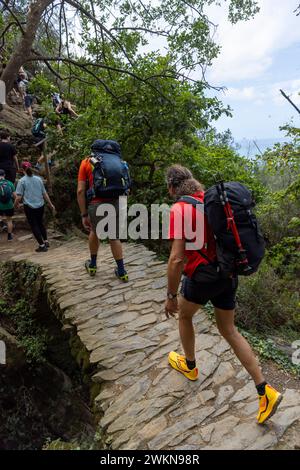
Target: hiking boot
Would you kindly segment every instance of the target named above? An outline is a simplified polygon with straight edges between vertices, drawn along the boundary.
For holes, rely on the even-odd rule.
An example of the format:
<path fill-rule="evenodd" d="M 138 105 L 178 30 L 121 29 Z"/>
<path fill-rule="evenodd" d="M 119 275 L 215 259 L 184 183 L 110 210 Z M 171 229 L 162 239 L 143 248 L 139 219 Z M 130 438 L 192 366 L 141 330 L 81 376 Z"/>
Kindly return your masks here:
<path fill-rule="evenodd" d="M 127 283 L 129 281 L 129 277 L 126 271 L 125 271 L 123 275 L 120 275 L 117 268 L 115 270 L 115 274 L 117 278 L 121 280 L 122 282 Z"/>
<path fill-rule="evenodd" d="M 173 351 L 168 354 L 169 355 L 168 359 L 171 366 L 176 370 L 180 372 L 186 377 L 190 380 L 194 381 L 198 379 L 198 368 L 195 367 L 194 369 L 190 370 L 187 366 L 185 357 L 180 355 Z"/>
<path fill-rule="evenodd" d="M 88 274 L 92 277 L 94 277 L 96 275 L 97 271 L 97 266 L 91 266 L 91 262 L 92 261 L 88 260 L 85 263 L 85 267 Z"/>
<path fill-rule="evenodd" d="M 35 250 L 37 253 L 42 252 L 47 252 L 48 250 L 46 246 L 44 245 L 45 246 L 40 246 Z"/>
<path fill-rule="evenodd" d="M 13 241 L 13 235 L 10 233 L 8 233 L 7 238 L 8 241 Z"/>
<path fill-rule="evenodd" d="M 279 392 L 274 389 L 274 388 L 267 384 L 265 388 L 265 395 L 259 395 L 259 412 L 257 418 L 258 423 L 261 424 L 265 423 L 268 419 L 272 417 L 276 411 L 283 397 Z"/>
<path fill-rule="evenodd" d="M 50 248 L 50 244 L 47 240 L 45 243 L 46 248 L 49 249 Z"/>

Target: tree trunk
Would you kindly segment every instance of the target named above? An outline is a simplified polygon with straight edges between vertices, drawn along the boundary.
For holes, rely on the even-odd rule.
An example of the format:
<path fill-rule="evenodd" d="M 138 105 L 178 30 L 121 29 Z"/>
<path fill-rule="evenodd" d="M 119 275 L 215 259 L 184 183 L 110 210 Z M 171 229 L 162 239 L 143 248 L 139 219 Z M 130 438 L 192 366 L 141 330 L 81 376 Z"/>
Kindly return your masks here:
<path fill-rule="evenodd" d="M 6 95 L 12 90 L 14 82 L 15 81 L 19 70 L 31 53 L 32 46 L 34 42 L 39 25 L 43 14 L 46 9 L 54 0 L 34 0 L 30 3 L 26 23 L 26 28 L 8 63 L 1 76 L 1 80 L 6 84 Z"/>

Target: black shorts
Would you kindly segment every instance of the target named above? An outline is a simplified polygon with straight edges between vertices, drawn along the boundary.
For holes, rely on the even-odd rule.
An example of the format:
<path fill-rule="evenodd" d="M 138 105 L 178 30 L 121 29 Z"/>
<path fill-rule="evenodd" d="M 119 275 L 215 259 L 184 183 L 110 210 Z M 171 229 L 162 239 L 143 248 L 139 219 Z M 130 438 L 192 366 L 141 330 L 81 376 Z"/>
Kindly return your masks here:
<path fill-rule="evenodd" d="M 2 210 L 0 208 L 0 216 L 13 217 L 14 213 L 14 208 L 10 209 L 8 209 Z"/>
<path fill-rule="evenodd" d="M 238 285 L 238 278 L 222 280 L 210 283 L 199 283 L 187 277 L 184 277 L 181 289 L 181 294 L 186 300 L 199 305 L 204 305 L 210 300 L 214 307 L 224 310 L 231 310 L 235 309 L 236 299 L 236 293 Z"/>

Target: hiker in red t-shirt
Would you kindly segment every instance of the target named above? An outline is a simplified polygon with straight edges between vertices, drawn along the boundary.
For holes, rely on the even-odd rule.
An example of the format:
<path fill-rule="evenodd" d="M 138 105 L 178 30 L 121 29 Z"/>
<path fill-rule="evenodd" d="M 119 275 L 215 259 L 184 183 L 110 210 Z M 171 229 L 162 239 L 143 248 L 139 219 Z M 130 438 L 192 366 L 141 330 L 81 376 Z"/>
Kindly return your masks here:
<path fill-rule="evenodd" d="M 238 331 L 234 323 L 236 290 L 238 285 L 238 277 L 214 280 L 210 282 L 199 282 L 199 274 L 205 265 L 207 270 L 217 262 L 215 239 L 204 214 L 203 205 L 198 203 L 204 201 L 204 189 L 188 169 L 178 165 L 174 165 L 167 170 L 167 183 L 170 196 L 179 201 L 174 204 L 171 210 L 170 217 L 169 237 L 172 242 L 172 247 L 168 265 L 168 288 L 165 309 L 167 318 L 179 313 L 179 332 L 185 356 L 172 351 L 169 355 L 169 362 L 172 367 L 186 376 L 189 380 L 197 380 L 198 376 L 195 355 L 195 334 L 193 324 L 193 316 L 198 310 L 200 305 L 205 305 L 209 300 L 214 305 L 216 321 L 220 333 L 227 341 L 242 364 L 252 377 L 255 383 L 259 396 L 259 412 L 257 419 L 259 423 L 263 423 L 273 414 L 281 400 L 282 395 L 267 384 L 252 349 L 246 340 Z M 181 201 L 180 198 L 187 198 L 196 200 L 196 205 Z M 184 275 L 179 300 L 177 293 L 183 271 Z"/>

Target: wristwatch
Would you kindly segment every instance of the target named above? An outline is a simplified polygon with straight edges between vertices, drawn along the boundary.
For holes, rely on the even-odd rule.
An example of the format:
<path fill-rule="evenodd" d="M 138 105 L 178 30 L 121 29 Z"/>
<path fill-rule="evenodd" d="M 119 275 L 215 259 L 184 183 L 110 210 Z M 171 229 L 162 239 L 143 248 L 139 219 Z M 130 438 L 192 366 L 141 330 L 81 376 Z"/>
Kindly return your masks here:
<path fill-rule="evenodd" d="M 85 213 L 80 216 L 83 218 L 88 217 L 88 213 Z"/>
<path fill-rule="evenodd" d="M 167 297 L 169 300 L 173 300 L 176 299 L 178 294 L 176 293 L 177 294 L 167 293 Z"/>

